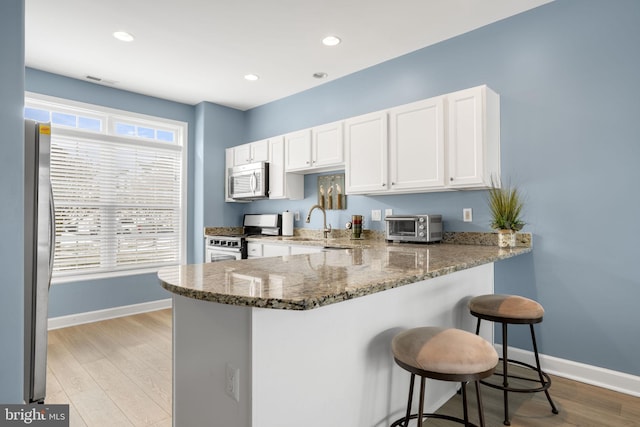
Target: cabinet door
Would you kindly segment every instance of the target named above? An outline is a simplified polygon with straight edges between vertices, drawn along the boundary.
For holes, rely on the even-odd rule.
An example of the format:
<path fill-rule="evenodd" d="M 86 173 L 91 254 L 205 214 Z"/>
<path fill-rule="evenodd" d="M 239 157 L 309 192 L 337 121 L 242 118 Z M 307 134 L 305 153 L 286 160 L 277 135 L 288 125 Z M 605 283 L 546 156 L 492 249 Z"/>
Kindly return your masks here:
<path fill-rule="evenodd" d="M 248 258 L 256 258 L 261 257 L 263 256 L 262 245 L 262 244 L 254 242 L 248 242 L 247 245 L 247 252 Z"/>
<path fill-rule="evenodd" d="M 245 144 L 234 147 L 234 165 L 242 165 L 244 164 L 262 161 L 269 161 L 269 152 L 268 139 Z"/>
<path fill-rule="evenodd" d="M 250 144 L 243 144 L 233 148 L 233 164 L 237 166 L 237 165 L 241 165 L 251 163 L 251 148 Z"/>
<path fill-rule="evenodd" d="M 285 170 L 289 171 L 306 169 L 311 167 L 311 134 L 309 129 L 292 133 L 285 135 Z"/>
<path fill-rule="evenodd" d="M 270 161 L 269 166 L 269 199 L 291 199 L 298 200 L 304 198 L 304 176 L 285 172 L 285 148 L 284 137 L 269 138 Z"/>
<path fill-rule="evenodd" d="M 388 190 L 388 176 L 387 172 L 388 164 L 387 144 L 388 140 L 387 129 L 387 111 L 382 111 L 353 118 L 345 121 L 346 154 L 345 175 L 346 194 L 367 193 L 378 193 Z"/>
<path fill-rule="evenodd" d="M 395 108 L 389 111 L 390 130 L 389 145 L 391 190 L 395 191 L 428 189 L 445 186 L 444 127 L 444 103 L 442 97 L 437 97 Z"/>
<path fill-rule="evenodd" d="M 320 126 L 312 129 L 312 167 L 324 167 L 328 166 L 339 165 L 344 162 L 343 137 L 343 127 L 341 122 Z"/>
<path fill-rule="evenodd" d="M 448 145 L 449 187 L 465 187 L 483 184 L 484 165 L 483 138 L 484 128 L 482 87 L 476 87 L 447 95 L 449 131 L 448 138 Z"/>
<path fill-rule="evenodd" d="M 288 245 L 272 244 L 262 244 L 262 256 L 265 257 L 281 256 L 285 256 L 290 254 L 290 248 Z"/>
<path fill-rule="evenodd" d="M 270 160 L 269 155 L 269 139 L 258 141 L 250 144 L 251 154 L 251 162 L 257 162 L 264 161 L 266 162 Z"/>

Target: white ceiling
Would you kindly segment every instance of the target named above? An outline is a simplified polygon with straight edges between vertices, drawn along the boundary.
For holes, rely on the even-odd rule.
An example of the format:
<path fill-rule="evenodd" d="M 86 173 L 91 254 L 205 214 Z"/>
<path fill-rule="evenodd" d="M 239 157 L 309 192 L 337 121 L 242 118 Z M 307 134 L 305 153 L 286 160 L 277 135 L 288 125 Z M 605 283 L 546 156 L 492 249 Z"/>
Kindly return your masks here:
<path fill-rule="evenodd" d="M 122 89 L 194 105 L 206 101 L 244 110 L 299 92 L 544 4 L 552 0 L 183 0 L 26 0 L 26 66 L 84 80 L 89 76 L 103 78 L 103 83 Z M 125 29 L 136 37 L 133 43 L 124 43 L 112 38 L 112 32 Z M 321 39 L 328 34 L 338 35 L 344 42 L 335 47 L 322 46 Z M 256 73 L 262 78 L 255 82 L 245 81 L 243 75 Z M 328 78 L 319 81 L 311 76 L 317 72 L 328 72 Z"/>

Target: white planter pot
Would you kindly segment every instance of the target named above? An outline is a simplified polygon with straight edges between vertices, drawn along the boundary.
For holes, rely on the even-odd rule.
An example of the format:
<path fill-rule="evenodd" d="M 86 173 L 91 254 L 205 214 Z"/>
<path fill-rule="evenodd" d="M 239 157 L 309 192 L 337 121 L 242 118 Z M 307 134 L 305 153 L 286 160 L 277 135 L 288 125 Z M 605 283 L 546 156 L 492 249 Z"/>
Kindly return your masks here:
<path fill-rule="evenodd" d="M 511 248 L 516 247 L 516 232 L 511 230 L 499 230 L 498 235 L 498 246 L 501 248 Z"/>

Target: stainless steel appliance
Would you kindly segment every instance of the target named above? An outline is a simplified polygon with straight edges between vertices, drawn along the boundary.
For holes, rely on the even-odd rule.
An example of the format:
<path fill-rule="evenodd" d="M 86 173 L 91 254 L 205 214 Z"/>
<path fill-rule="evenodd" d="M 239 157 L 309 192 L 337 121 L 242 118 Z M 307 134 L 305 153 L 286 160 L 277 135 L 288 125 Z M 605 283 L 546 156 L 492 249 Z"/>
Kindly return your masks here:
<path fill-rule="evenodd" d="M 55 226 L 53 197 L 50 179 L 51 129 L 50 124 L 42 124 L 27 120 L 25 124 L 25 165 L 24 230 L 25 240 L 24 245 L 25 313 L 24 366 L 24 399 L 26 403 L 44 403 L 46 392 L 46 376 L 48 319 L 48 298 L 52 272 L 55 241 Z"/>
<path fill-rule="evenodd" d="M 227 236 L 206 236 L 205 251 L 205 263 L 233 260 L 246 259 L 247 257 L 247 247 L 245 237 L 242 235 L 231 235 Z"/>
<path fill-rule="evenodd" d="M 228 193 L 231 198 L 239 200 L 248 200 L 268 198 L 269 180 L 269 164 L 266 162 L 257 162 L 233 167 L 228 169 Z"/>
<path fill-rule="evenodd" d="M 243 220 L 243 234 L 209 235 L 205 236 L 205 263 L 231 260 L 248 259 L 246 236 L 251 235 L 281 235 L 281 223 L 282 219 L 280 214 L 245 214 Z"/>
<path fill-rule="evenodd" d="M 443 236 L 442 215 L 421 214 L 419 215 L 390 215 L 385 218 L 386 224 L 386 240 L 397 242 L 415 242 L 424 243 L 441 241 Z"/>

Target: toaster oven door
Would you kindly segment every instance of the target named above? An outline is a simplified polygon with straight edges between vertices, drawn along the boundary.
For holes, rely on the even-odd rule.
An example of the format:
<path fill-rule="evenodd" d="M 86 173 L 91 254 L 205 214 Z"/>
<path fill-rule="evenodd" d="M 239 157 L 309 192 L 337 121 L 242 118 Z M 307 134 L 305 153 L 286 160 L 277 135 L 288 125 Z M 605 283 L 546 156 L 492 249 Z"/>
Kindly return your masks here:
<path fill-rule="evenodd" d="M 394 239 L 401 240 L 405 239 L 409 240 L 416 237 L 417 227 L 417 221 L 413 218 L 395 218 L 393 219 L 387 219 L 387 239 Z"/>

